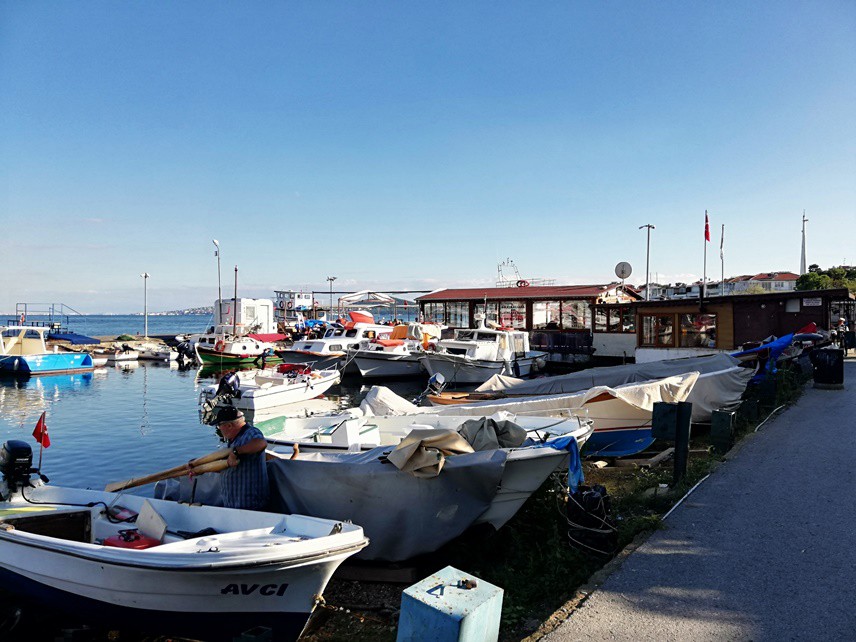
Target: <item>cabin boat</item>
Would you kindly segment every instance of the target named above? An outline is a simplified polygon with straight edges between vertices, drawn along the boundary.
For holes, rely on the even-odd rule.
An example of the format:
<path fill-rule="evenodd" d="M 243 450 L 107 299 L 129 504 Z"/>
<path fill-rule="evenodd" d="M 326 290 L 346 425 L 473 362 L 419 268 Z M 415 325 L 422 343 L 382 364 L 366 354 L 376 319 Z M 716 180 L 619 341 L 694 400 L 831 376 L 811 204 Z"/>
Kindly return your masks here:
<path fill-rule="evenodd" d="M 441 373 L 448 383 L 467 384 L 482 383 L 496 374 L 524 377 L 541 370 L 547 365 L 548 353 L 530 350 L 528 333 L 503 327 L 489 328 L 484 325 L 484 315 L 476 315 L 480 326 L 475 329 L 455 329 L 453 339 L 444 339 L 426 346 L 426 350 L 420 357 L 420 361 L 430 375 Z"/>
<path fill-rule="evenodd" d="M 231 640 L 256 626 L 270 627 L 276 640 L 295 640 L 301 634 L 319 596 L 339 564 L 369 544 L 360 527 L 347 522 L 300 516 L 175 503 L 135 495 L 59 487 L 30 480 L 32 453 L 25 441 L 7 441 L 0 452 L 4 480 L 0 486 L 0 571 L 4 589 L 83 623 L 206 640 Z"/>
<path fill-rule="evenodd" d="M 229 386 L 228 392 L 223 390 L 223 379 L 219 385 L 207 385 L 200 390 L 199 401 L 204 409 L 211 410 L 216 406 L 232 406 L 243 410 L 256 411 L 311 400 L 323 394 L 330 388 L 340 382 L 341 374 L 337 369 L 315 370 L 308 366 L 301 366 L 297 364 L 281 364 L 278 368 L 248 371 L 239 371 L 224 378 Z"/>
<path fill-rule="evenodd" d="M 413 323 L 394 326 L 388 338 L 367 339 L 360 342 L 356 348 L 351 348 L 348 353 L 348 360 L 352 359 L 363 378 L 396 378 L 412 376 L 421 376 L 425 372 L 419 358 L 427 344 L 440 340 L 441 326 L 434 324 Z"/>
<path fill-rule="evenodd" d="M 36 326 L 16 325 L 0 326 L 0 372 L 17 376 L 45 375 L 91 371 L 94 367 L 92 358 L 88 353 L 48 351 L 45 338 L 49 328 Z"/>
<path fill-rule="evenodd" d="M 228 367 L 232 365 L 248 364 L 260 361 L 264 355 L 266 361 L 278 361 L 275 352 L 275 345 L 248 334 L 245 327 L 240 324 L 219 324 L 209 328 L 206 333 L 191 335 L 186 339 L 193 348 L 200 361 L 204 364 L 210 364 Z"/>
<path fill-rule="evenodd" d="M 150 343 L 142 343 L 137 346 L 137 350 L 139 354 L 139 359 L 143 360 L 166 361 L 176 361 L 178 358 L 178 352 L 164 344 Z"/>
<path fill-rule="evenodd" d="M 357 348 L 361 342 L 381 338 L 389 338 L 393 328 L 389 326 L 375 324 L 373 316 L 367 312 L 348 312 L 350 320 L 344 324 L 333 324 L 325 330 L 323 336 L 317 339 L 308 339 L 295 341 L 290 348 L 276 351 L 276 355 L 286 364 L 311 364 L 315 367 L 323 369 L 334 367 L 342 363 L 350 348 Z M 350 360 L 344 363 L 344 372 L 358 373 L 356 365 Z"/>

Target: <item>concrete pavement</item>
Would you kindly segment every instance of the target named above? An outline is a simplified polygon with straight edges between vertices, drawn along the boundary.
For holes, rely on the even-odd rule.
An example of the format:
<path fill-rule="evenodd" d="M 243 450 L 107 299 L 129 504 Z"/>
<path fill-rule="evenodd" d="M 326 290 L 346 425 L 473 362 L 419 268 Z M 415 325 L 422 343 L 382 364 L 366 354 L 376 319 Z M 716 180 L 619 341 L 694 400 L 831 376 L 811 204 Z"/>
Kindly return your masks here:
<path fill-rule="evenodd" d="M 845 390 L 816 390 L 809 383 L 799 401 L 742 442 L 728 459 L 666 521 L 663 529 L 653 534 L 557 629 L 543 639 L 550 642 L 617 640 L 649 641 L 688 640 L 856 640 L 856 359 L 845 361 Z"/>

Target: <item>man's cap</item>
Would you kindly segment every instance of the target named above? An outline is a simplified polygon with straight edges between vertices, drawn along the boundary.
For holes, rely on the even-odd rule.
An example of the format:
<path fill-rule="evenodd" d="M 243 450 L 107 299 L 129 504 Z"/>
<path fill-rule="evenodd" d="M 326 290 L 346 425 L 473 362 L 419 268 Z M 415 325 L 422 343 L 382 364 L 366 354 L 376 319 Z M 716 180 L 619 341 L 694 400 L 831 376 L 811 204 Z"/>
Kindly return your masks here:
<path fill-rule="evenodd" d="M 218 411 L 216 418 L 216 423 L 219 424 L 236 420 L 244 417 L 243 413 L 236 408 L 230 406 L 222 408 Z"/>

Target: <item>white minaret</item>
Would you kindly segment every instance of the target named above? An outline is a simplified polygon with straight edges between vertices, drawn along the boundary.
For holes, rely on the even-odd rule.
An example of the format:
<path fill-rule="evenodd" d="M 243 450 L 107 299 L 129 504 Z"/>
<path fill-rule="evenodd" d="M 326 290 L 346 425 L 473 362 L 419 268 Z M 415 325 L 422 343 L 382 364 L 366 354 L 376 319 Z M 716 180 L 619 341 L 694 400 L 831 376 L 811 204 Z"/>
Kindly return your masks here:
<path fill-rule="evenodd" d="M 805 223 L 809 221 L 805 216 L 805 209 L 802 218 L 802 246 L 801 251 L 800 274 L 807 274 L 806 255 L 806 244 L 805 227 Z"/>

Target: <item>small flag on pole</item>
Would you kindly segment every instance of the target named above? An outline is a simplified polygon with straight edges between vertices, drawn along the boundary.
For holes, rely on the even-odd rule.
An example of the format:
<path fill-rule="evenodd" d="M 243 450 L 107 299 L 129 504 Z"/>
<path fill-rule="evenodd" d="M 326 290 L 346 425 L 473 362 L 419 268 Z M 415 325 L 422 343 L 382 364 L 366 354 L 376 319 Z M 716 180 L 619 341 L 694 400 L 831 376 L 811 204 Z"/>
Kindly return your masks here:
<path fill-rule="evenodd" d="M 38 421 L 33 432 L 33 436 L 38 443 L 44 448 L 48 448 L 51 444 L 45 420 L 46 412 L 43 412 Z"/>
<path fill-rule="evenodd" d="M 705 239 L 708 243 L 710 240 L 710 235 L 709 222 L 708 213 L 706 209 L 705 214 Z"/>

